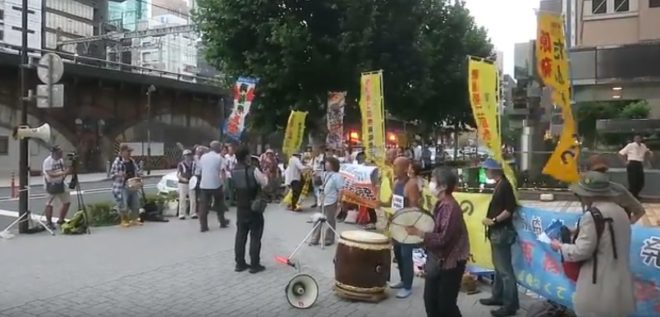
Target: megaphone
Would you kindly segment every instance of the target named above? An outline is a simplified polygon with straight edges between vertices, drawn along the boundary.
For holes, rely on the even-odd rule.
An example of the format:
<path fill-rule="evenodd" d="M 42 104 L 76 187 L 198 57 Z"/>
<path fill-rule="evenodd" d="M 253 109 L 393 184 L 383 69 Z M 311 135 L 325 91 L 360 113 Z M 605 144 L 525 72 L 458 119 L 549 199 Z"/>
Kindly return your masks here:
<path fill-rule="evenodd" d="M 310 308 L 317 300 L 319 295 L 319 288 L 315 279 L 309 275 L 305 274 L 298 274 L 291 279 L 285 289 L 286 298 L 290 305 L 295 308 L 304 309 Z"/>
<path fill-rule="evenodd" d="M 21 139 L 30 138 L 39 139 L 47 143 L 50 143 L 52 134 L 50 124 L 46 123 L 36 128 L 31 128 L 28 126 L 24 125 L 16 127 L 13 134 L 14 139 Z"/>

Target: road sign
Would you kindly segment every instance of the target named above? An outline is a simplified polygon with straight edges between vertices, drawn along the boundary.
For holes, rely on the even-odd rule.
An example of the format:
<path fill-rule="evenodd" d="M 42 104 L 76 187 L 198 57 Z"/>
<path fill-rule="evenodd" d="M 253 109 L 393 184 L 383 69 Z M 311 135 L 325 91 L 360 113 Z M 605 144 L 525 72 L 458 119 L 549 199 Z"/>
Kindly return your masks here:
<path fill-rule="evenodd" d="M 37 70 L 37 74 L 39 78 L 44 84 L 48 84 L 52 78 L 52 84 L 53 83 L 57 83 L 62 77 L 64 70 L 64 66 L 61 58 L 59 55 L 52 53 L 48 53 L 43 55 L 39 61 Z"/>
<path fill-rule="evenodd" d="M 37 108 L 51 108 L 51 104 L 53 108 L 62 108 L 64 105 L 64 84 L 56 84 L 52 86 L 52 100 L 50 105 L 49 102 L 49 89 L 48 85 L 37 85 L 37 91 L 36 102 Z"/>

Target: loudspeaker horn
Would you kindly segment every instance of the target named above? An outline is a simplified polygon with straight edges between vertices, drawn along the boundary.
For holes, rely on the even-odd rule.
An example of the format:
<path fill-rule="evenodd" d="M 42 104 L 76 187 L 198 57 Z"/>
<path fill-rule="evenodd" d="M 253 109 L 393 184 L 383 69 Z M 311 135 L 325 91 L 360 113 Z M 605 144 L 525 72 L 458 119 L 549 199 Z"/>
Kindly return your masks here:
<path fill-rule="evenodd" d="M 300 309 L 305 309 L 309 308 L 317 301 L 319 294 L 319 288 L 317 282 L 312 276 L 305 274 L 298 274 L 291 279 L 285 289 L 286 296 L 287 300 L 291 306 Z"/>
<path fill-rule="evenodd" d="M 30 138 L 39 139 L 47 143 L 50 143 L 52 134 L 52 131 L 50 126 L 47 122 L 39 127 L 35 128 L 31 128 L 25 125 L 16 127 L 13 135 L 15 139 L 21 139 Z"/>

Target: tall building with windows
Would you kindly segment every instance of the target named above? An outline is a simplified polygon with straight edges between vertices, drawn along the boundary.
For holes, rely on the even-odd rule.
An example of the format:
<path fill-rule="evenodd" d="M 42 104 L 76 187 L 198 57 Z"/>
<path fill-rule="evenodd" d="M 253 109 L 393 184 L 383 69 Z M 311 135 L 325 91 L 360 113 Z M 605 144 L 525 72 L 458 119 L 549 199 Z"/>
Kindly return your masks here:
<path fill-rule="evenodd" d="M 0 50 L 14 51 L 7 47 L 3 47 L 2 43 L 6 46 L 21 46 L 22 42 L 22 0 L 0 0 Z M 42 0 L 29 0 L 28 5 L 28 47 L 34 49 L 40 49 L 42 46 L 42 33 L 41 29 L 42 19 Z"/>
<path fill-rule="evenodd" d="M 147 23 L 146 21 L 150 19 L 152 10 L 151 0 L 110 0 L 108 3 L 108 23 L 115 26 L 120 30 L 133 31 L 139 28 L 141 23 Z"/>
<path fill-rule="evenodd" d="M 660 40 L 660 0 L 573 0 L 572 7 L 565 10 L 579 13 L 572 24 L 574 30 L 576 46 L 590 46 L 621 45 Z"/>
<path fill-rule="evenodd" d="M 44 10 L 42 30 L 44 36 L 43 43 L 44 48 L 53 50 L 58 49 L 65 52 L 100 58 L 104 58 L 105 54 L 105 45 L 102 41 L 92 42 L 85 44 L 79 44 L 59 45 L 58 43 L 62 41 L 89 37 L 104 33 L 107 20 L 107 0 L 44 0 Z"/>

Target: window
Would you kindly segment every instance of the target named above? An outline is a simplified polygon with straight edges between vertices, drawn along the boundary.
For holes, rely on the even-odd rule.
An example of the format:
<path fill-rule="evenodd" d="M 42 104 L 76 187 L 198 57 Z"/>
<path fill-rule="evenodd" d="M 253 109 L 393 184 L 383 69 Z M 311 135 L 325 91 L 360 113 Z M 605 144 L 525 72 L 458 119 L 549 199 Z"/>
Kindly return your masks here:
<path fill-rule="evenodd" d="M 614 0 L 614 8 L 615 12 L 627 12 L 631 9 L 630 8 L 629 0 Z"/>
<path fill-rule="evenodd" d="M 13 26 L 11 28 L 16 31 L 22 32 L 22 28 L 21 27 L 17 27 Z M 28 32 L 26 33 L 33 34 L 36 32 L 33 30 L 28 29 Z"/>
<path fill-rule="evenodd" d="M 9 140 L 8 136 L 0 136 L 0 155 L 8 155 L 9 145 Z"/>
<path fill-rule="evenodd" d="M 660 8 L 660 0 L 649 0 L 649 7 L 652 8 Z"/>
<path fill-rule="evenodd" d="M 595 14 L 603 14 L 607 13 L 607 0 L 593 0 L 592 3 L 592 13 Z"/>
<path fill-rule="evenodd" d="M 0 21 L 4 20 L 4 10 L 0 10 Z"/>
<path fill-rule="evenodd" d="M 12 9 L 19 11 L 22 11 L 22 7 L 14 6 L 12 6 Z M 35 11 L 29 9 L 27 10 L 28 14 L 35 14 Z"/>

